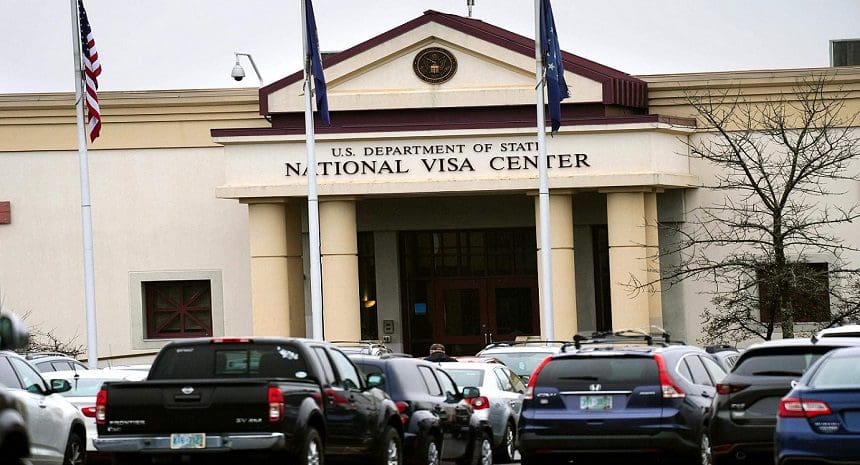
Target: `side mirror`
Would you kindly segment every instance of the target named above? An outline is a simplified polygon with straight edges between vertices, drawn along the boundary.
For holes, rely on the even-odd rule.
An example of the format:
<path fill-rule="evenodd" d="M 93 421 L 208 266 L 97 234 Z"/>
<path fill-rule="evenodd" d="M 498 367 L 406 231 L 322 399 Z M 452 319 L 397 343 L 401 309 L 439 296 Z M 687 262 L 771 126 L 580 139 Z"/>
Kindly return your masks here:
<path fill-rule="evenodd" d="M 471 387 L 466 387 L 462 388 L 462 394 L 464 399 L 470 399 L 477 398 L 481 396 L 479 388 L 469 386 Z"/>
<path fill-rule="evenodd" d="M 52 379 L 50 383 L 51 393 L 58 393 L 67 392 L 71 390 L 72 386 L 68 380 L 62 379 Z"/>
<path fill-rule="evenodd" d="M 29 334 L 25 326 L 21 320 L 14 315 L 10 314 L 2 314 L 0 317 L 0 350 L 12 350 L 24 347 L 28 344 L 29 338 Z"/>
<path fill-rule="evenodd" d="M 383 374 L 379 373 L 372 373 L 368 375 L 366 379 L 368 388 L 381 388 L 385 383 L 385 378 Z"/>

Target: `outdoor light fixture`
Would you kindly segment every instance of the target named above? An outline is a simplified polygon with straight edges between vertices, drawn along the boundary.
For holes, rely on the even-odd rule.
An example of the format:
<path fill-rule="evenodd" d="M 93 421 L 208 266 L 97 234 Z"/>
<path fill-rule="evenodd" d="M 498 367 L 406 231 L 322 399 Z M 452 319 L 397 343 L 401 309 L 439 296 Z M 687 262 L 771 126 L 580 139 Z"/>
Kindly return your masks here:
<path fill-rule="evenodd" d="M 245 76 L 245 72 L 243 68 L 240 63 L 239 57 L 243 56 L 247 57 L 253 68 L 258 78 L 261 88 L 263 85 L 263 80 L 259 71 L 255 63 L 253 58 L 251 54 L 239 52 L 234 52 L 235 58 L 235 64 L 232 70 L 231 75 L 235 81 L 241 81 Z"/>

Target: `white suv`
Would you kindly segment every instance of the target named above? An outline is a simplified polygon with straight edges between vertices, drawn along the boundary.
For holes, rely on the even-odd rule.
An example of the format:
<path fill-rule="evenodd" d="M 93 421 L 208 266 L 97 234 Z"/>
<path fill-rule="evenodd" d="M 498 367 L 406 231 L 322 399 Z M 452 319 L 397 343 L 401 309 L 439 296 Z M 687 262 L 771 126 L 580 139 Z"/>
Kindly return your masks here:
<path fill-rule="evenodd" d="M 16 399 L 23 407 L 30 447 L 29 462 L 35 465 L 80 465 L 86 463 L 86 430 L 83 414 L 60 394 L 71 389 L 70 383 L 65 380 L 53 380 L 49 385 L 27 360 L 14 352 L 2 351 L 0 355 L 0 385 L 4 385 L 8 393 Z"/>

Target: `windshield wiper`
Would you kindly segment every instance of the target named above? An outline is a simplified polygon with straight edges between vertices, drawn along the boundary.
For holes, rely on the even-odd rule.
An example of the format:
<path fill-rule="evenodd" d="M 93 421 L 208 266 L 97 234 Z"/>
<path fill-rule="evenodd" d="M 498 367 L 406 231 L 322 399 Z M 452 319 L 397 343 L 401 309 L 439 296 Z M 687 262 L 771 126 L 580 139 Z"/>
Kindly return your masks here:
<path fill-rule="evenodd" d="M 802 373 L 797 372 L 793 371 L 788 371 L 772 370 L 770 371 L 761 371 L 752 373 L 755 376 L 802 376 Z"/>

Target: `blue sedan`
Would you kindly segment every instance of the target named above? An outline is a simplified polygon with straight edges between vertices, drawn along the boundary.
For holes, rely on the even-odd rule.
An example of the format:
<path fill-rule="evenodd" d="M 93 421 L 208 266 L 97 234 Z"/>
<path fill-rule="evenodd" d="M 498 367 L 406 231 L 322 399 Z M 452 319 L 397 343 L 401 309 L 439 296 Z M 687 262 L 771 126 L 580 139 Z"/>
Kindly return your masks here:
<path fill-rule="evenodd" d="M 860 463 L 860 368 L 860 346 L 831 351 L 818 360 L 795 385 L 793 389 L 780 401 L 775 436 L 775 457 L 777 465 L 786 465 L 815 462 L 825 464 Z"/>

